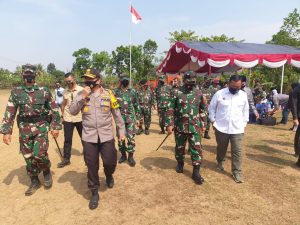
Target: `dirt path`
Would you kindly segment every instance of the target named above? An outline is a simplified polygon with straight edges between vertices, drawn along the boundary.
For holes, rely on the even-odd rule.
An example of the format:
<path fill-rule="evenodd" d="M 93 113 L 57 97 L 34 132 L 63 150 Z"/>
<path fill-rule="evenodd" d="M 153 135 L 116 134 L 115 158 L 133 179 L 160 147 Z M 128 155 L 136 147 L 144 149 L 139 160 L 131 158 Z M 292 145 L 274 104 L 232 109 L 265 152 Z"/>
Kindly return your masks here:
<path fill-rule="evenodd" d="M 211 224 L 281 224 L 293 225 L 300 224 L 300 170 L 294 166 L 296 159 L 293 155 L 293 139 L 294 133 L 288 130 L 289 126 L 266 127 L 249 125 L 245 134 L 243 167 L 245 180 L 245 184 L 237 184 L 232 180 L 230 172 L 230 160 L 226 161 L 225 168 L 226 172 L 222 173 L 215 170 L 215 140 L 212 132 L 213 139 L 204 141 L 204 159 L 202 173 L 206 181 L 204 185 L 200 186 L 195 185 L 190 177 L 192 169 L 189 156 L 187 156 L 184 174 L 177 174 L 174 169 L 176 164 L 173 154 L 174 138 L 170 137 L 159 151 L 154 151 L 164 136 L 158 135 L 158 117 L 154 115 L 150 136 L 141 135 L 136 138 L 136 153 L 137 165 L 133 169 L 127 164 L 118 165 L 115 175 L 115 187 L 111 189 L 106 189 L 102 167 L 100 173 L 102 185 L 100 190 L 101 202 L 98 208 L 94 211 L 88 210 L 88 201 L 90 194 L 87 188 L 86 172 L 79 137 L 75 134 L 72 153 L 71 165 L 61 169 L 55 167 L 60 160 L 56 150 L 55 143 L 51 140 L 49 151 L 52 167 L 54 184 L 51 190 L 40 189 L 31 197 L 24 196 L 24 192 L 29 184 L 25 169 L 25 162 L 19 152 L 18 131 L 15 127 L 11 146 L 4 146 L 1 135 L 0 151 L 0 224 L 47 224 L 51 225 L 62 224 L 131 224 Z M 8 91 L 0 91 L 0 114 L 1 120 L 5 108 L 9 93 Z M 63 146 L 63 134 L 60 132 L 59 143 Z"/>

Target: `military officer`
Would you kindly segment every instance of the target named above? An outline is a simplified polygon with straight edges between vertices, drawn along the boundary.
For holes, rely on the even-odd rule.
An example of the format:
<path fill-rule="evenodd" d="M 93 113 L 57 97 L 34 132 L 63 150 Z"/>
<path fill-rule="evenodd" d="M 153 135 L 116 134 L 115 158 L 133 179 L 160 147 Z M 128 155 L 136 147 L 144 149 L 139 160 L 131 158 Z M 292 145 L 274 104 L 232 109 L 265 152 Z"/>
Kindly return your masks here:
<path fill-rule="evenodd" d="M 138 95 L 139 103 L 141 111 L 141 115 L 142 119 L 140 121 L 138 134 L 142 133 L 143 131 L 143 126 L 142 128 L 143 122 L 145 125 L 145 134 L 148 135 L 149 135 L 149 129 L 151 122 L 151 107 L 154 107 L 155 109 L 155 100 L 153 92 L 150 89 L 147 84 L 147 80 L 144 79 L 139 82 L 140 86 L 140 88 L 138 92 L 137 91 Z"/>
<path fill-rule="evenodd" d="M 166 111 L 169 103 L 170 97 L 172 94 L 171 90 L 172 90 L 170 86 L 166 84 L 165 83 L 166 76 L 165 75 L 161 75 L 160 77 L 159 75 L 159 81 L 157 86 L 155 89 L 155 96 L 157 104 L 157 108 L 159 117 L 159 125 L 161 129 L 160 135 L 161 134 L 165 134 L 165 125 Z"/>
<path fill-rule="evenodd" d="M 32 195 L 40 186 L 40 181 L 38 177 L 39 174 L 42 170 L 44 177 L 44 184 L 45 188 L 50 188 L 52 185 L 52 178 L 50 170 L 51 163 L 47 153 L 49 144 L 48 133 L 50 131 L 54 138 L 57 138 L 60 130 L 62 129 L 60 120 L 59 109 L 48 88 L 44 87 L 40 87 L 35 83 L 36 73 L 36 67 L 27 63 L 26 65 L 22 66 L 22 76 L 25 83 L 21 86 L 17 87 L 12 90 L 8 102 L 0 130 L 3 135 L 3 142 L 8 145 L 10 144 L 14 121 L 16 115 L 18 110 L 17 123 L 19 130 L 20 151 L 25 159 L 27 173 L 31 180 L 31 184 L 24 194 L 28 196 Z"/>
<path fill-rule="evenodd" d="M 127 143 L 127 147 L 125 141 L 126 140 L 120 140 L 118 144 L 119 144 L 119 151 L 121 152 L 121 156 L 118 163 L 122 163 L 127 160 L 127 156 L 126 151 L 128 154 L 128 162 L 131 167 L 134 167 L 136 163 L 133 157 L 135 150 L 135 142 L 136 126 L 138 126 L 140 118 L 140 109 L 138 97 L 137 92 L 133 89 L 129 88 L 129 76 L 124 74 L 120 76 L 119 83 L 119 87 L 113 91 L 120 107 L 120 111 L 123 119 L 125 123 Z"/>
<path fill-rule="evenodd" d="M 191 156 L 193 167 L 193 171 L 192 178 L 196 184 L 202 184 L 204 181 L 199 172 L 202 158 L 201 139 L 200 132 L 203 132 L 205 126 L 204 122 L 205 120 L 205 116 L 201 115 L 201 111 L 205 109 L 206 102 L 202 95 L 200 90 L 195 88 L 196 82 L 196 76 L 194 72 L 190 71 L 184 74 L 184 80 L 183 78 L 184 85 L 181 87 L 179 89 L 170 100 L 169 106 L 167 112 L 166 123 L 168 134 L 172 134 L 174 128 L 176 145 L 175 148 L 175 157 L 178 163 L 176 170 L 177 173 L 183 173 L 185 153 L 185 147 L 187 140 L 189 143 L 189 152 Z"/>

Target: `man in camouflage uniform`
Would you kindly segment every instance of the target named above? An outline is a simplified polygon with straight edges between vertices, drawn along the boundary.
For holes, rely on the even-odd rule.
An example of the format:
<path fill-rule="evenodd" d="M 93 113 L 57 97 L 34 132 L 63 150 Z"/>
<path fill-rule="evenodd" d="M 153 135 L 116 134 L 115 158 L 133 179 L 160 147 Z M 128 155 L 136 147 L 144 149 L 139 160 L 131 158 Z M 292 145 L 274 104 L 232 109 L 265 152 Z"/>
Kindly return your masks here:
<path fill-rule="evenodd" d="M 178 163 L 176 170 L 177 173 L 183 173 L 184 162 L 185 156 L 185 147 L 187 140 L 189 143 L 189 152 L 191 156 L 193 167 L 193 171 L 192 178 L 196 184 L 202 184 L 204 181 L 199 172 L 202 158 L 201 139 L 200 133 L 205 126 L 204 125 L 205 116 L 200 112 L 205 109 L 206 102 L 201 93 L 201 91 L 195 88 L 196 80 L 196 76 L 194 72 L 186 72 L 184 75 L 184 85 L 175 93 L 174 97 L 170 99 L 166 120 L 166 123 L 168 134 L 171 135 L 174 128 L 176 145 L 175 148 L 175 157 Z"/>
<path fill-rule="evenodd" d="M 155 89 L 155 95 L 157 104 L 157 108 L 159 117 L 159 125 L 161 129 L 160 135 L 161 134 L 165 134 L 165 124 L 166 112 L 169 102 L 171 94 L 171 88 L 169 85 L 165 84 L 165 79 L 166 79 L 165 75 L 161 75 L 159 78 L 159 82 L 156 88 Z"/>
<path fill-rule="evenodd" d="M 143 128 L 142 126 L 144 121 L 145 127 L 145 134 L 148 135 L 149 135 L 149 129 L 151 122 L 151 107 L 155 107 L 155 100 L 153 92 L 150 89 L 147 84 L 147 80 L 143 79 L 144 80 L 141 80 L 139 84 L 141 86 L 138 92 L 137 91 L 138 95 L 139 103 L 141 111 L 141 115 L 142 119 L 140 121 L 138 133 L 137 132 L 138 135 L 142 133 L 143 132 Z"/>
<path fill-rule="evenodd" d="M 209 132 L 211 123 L 208 116 L 208 106 L 210 102 L 210 101 L 215 93 L 220 89 L 219 81 L 214 79 L 212 84 L 208 86 L 206 82 L 206 84 L 203 88 L 202 91 L 203 95 L 206 99 L 207 100 L 207 104 L 205 110 L 206 116 L 207 114 L 206 121 L 206 127 L 203 138 L 210 139 L 212 138 L 209 136 Z"/>
<path fill-rule="evenodd" d="M 134 89 L 129 88 L 129 76 L 125 75 L 120 75 L 120 81 L 119 87 L 113 91 L 120 106 L 120 111 L 123 119 L 125 123 L 127 143 L 127 147 L 124 139 L 118 142 L 120 153 L 121 151 L 121 157 L 119 160 L 119 164 L 127 160 L 126 152 L 128 152 L 128 162 L 130 166 L 134 167 L 136 163 L 133 157 L 135 150 L 135 141 L 136 125 L 138 125 L 140 118 L 140 110 L 138 98 L 137 94 Z"/>
<path fill-rule="evenodd" d="M 52 179 L 50 169 L 51 164 L 47 152 L 49 144 L 48 135 L 49 129 L 54 138 L 58 137 L 58 132 L 61 128 L 59 109 L 54 100 L 48 88 L 44 87 L 40 87 L 35 83 L 36 67 L 28 64 L 22 67 L 23 73 L 24 85 L 17 87 L 12 90 L 10 95 L 0 131 L 3 135 L 3 142 L 8 145 L 10 144 L 14 121 L 18 109 L 19 112 L 17 119 L 19 130 L 20 151 L 25 159 L 27 173 L 31 179 L 31 183 L 28 189 L 25 193 L 26 196 L 32 195 L 40 186 L 40 182 L 38 178 L 39 173 L 43 170 L 44 180 L 44 186 L 49 189 L 52 185 Z"/>

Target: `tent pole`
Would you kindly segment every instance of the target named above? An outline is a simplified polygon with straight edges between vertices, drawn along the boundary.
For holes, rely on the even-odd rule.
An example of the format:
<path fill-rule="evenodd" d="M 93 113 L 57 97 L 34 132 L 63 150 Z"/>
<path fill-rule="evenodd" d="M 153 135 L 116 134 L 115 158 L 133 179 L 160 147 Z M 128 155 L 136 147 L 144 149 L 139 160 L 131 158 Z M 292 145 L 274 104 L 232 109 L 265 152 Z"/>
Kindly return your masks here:
<path fill-rule="evenodd" d="M 281 84 L 280 93 L 282 94 L 283 87 L 283 83 L 284 71 L 284 64 L 282 67 L 282 73 L 281 80 Z"/>

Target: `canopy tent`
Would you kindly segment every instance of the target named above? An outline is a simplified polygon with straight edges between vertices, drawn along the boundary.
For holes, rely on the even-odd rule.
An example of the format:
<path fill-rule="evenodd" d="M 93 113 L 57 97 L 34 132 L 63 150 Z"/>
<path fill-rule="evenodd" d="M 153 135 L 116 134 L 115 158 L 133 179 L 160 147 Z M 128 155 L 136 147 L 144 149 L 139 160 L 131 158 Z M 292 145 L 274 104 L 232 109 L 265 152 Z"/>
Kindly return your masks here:
<path fill-rule="evenodd" d="M 176 42 L 169 50 L 166 57 L 158 68 L 157 72 L 172 73 L 184 72 L 190 70 L 200 73 L 217 73 L 229 71 L 235 71 L 244 68 L 251 68 L 259 64 L 272 68 L 283 67 L 284 72 L 284 65 L 287 63 L 293 66 L 300 68 L 300 49 L 288 46 L 284 46 L 269 44 L 259 44 L 236 42 L 235 43 L 229 42 L 202 42 L 185 41 L 181 42 Z"/>

